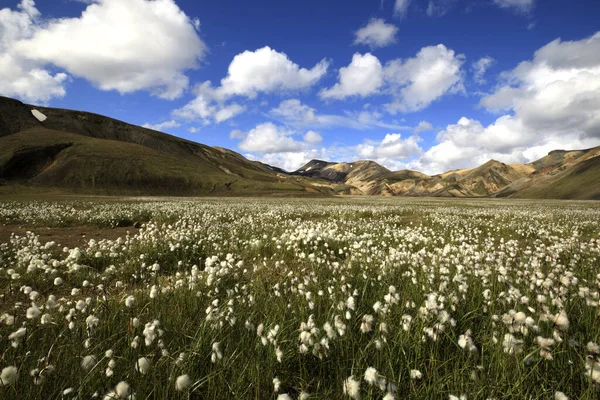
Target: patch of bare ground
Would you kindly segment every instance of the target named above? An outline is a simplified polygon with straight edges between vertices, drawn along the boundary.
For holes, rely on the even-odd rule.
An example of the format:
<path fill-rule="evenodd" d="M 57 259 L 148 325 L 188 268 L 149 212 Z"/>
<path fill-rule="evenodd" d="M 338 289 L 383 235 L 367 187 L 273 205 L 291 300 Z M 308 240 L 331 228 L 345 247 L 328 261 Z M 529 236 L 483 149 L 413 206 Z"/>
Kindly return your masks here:
<path fill-rule="evenodd" d="M 19 236 L 25 236 L 28 231 L 32 232 L 39 236 L 40 242 L 44 243 L 54 241 L 60 247 L 66 246 L 70 248 L 79 247 L 84 245 L 92 239 L 98 241 L 104 239 L 116 240 L 120 237 L 124 237 L 128 234 L 133 235 L 138 232 L 138 229 L 133 227 L 101 228 L 89 226 L 80 226 L 51 228 L 37 227 L 30 227 L 19 225 L 6 225 L 0 224 L 0 243 L 5 243 L 9 241 L 12 234 Z"/>

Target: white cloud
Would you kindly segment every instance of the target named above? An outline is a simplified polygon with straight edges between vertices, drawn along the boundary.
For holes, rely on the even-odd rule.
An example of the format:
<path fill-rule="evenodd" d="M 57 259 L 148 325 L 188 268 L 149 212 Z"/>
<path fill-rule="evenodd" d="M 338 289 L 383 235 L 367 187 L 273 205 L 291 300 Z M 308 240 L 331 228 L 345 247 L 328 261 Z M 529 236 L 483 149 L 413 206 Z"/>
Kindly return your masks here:
<path fill-rule="evenodd" d="M 194 90 L 197 97 L 181 108 L 174 110 L 172 113 L 175 117 L 190 120 L 194 120 L 201 119 L 206 126 L 212 122 L 219 123 L 228 120 L 245 111 L 245 107 L 236 103 L 224 104 L 215 102 L 213 93 L 214 89 L 210 86 L 210 82 L 208 81 L 196 86 Z"/>
<path fill-rule="evenodd" d="M 304 141 L 309 144 L 314 145 L 321 143 L 323 138 L 320 134 L 314 131 L 310 130 L 303 137 Z"/>
<path fill-rule="evenodd" d="M 395 0 L 394 9 L 394 15 L 402 18 L 406 17 L 411 0 Z"/>
<path fill-rule="evenodd" d="M 213 121 L 218 123 L 232 118 L 245 111 L 246 107 L 235 103 L 223 104 L 235 95 L 253 99 L 260 93 L 285 92 L 305 89 L 315 84 L 327 72 L 328 62 L 324 59 L 310 69 L 302 68 L 295 64 L 283 53 L 278 52 L 268 47 L 264 47 L 255 51 L 245 51 L 235 56 L 229 66 L 227 76 L 221 80 L 221 86 L 213 87 L 211 81 L 206 81 L 196 86 L 194 90 L 197 97 L 181 108 L 173 111 L 173 115 L 190 120 L 197 119 L 202 119 L 205 125 Z"/>
<path fill-rule="evenodd" d="M 457 0 L 430 0 L 426 10 L 426 14 L 431 17 L 440 17 L 445 15 L 450 10 Z"/>
<path fill-rule="evenodd" d="M 192 20 L 171 0 L 99 0 L 88 5 L 79 17 L 36 22 L 29 35 L 14 44 L 14 50 L 19 56 L 38 63 L 51 64 L 64 69 L 72 75 L 86 79 L 102 90 L 116 90 L 122 94 L 143 90 L 165 99 L 173 99 L 180 96 L 189 84 L 184 71 L 195 67 L 206 51 L 206 46 L 197 34 Z M 33 6 L 33 1 L 26 1 L 31 11 Z"/>
<path fill-rule="evenodd" d="M 528 163 L 545 156 L 549 151 L 559 149 L 571 150 L 588 148 L 600 145 L 600 32 L 592 36 L 578 41 L 567 41 L 555 40 L 536 51 L 531 61 L 522 62 L 513 70 L 502 74 L 502 83 L 496 91 L 481 100 L 481 105 L 492 111 L 504 111 L 510 113 L 498 117 L 494 123 L 484 127 L 479 121 L 462 118 L 455 125 L 450 125 L 437 136 L 438 144 L 432 147 L 418 160 L 411 165 L 430 173 L 442 172 L 449 169 L 472 167 L 492 159 L 508 163 Z"/>
<path fill-rule="evenodd" d="M 14 11 L 8 8 L 0 9 L 0 94 L 5 96 L 16 97 L 29 102 L 46 102 L 55 97 L 63 97 L 66 93 L 64 86 L 68 79 L 67 73 L 59 72 L 54 72 L 39 62 L 34 61 L 15 51 L 14 46 L 18 41 L 30 38 L 34 34 L 40 15 L 32 0 L 23 0 L 18 6 L 18 10 Z"/>
<path fill-rule="evenodd" d="M 398 130 L 408 130 L 412 128 L 405 126 L 394 123 L 390 123 L 380 120 L 383 116 L 380 112 L 364 110 L 360 112 L 348 113 L 345 115 L 338 115 L 320 114 L 314 109 L 303 103 L 297 99 L 289 99 L 281 102 L 279 106 L 269 111 L 268 115 L 286 124 L 299 128 L 315 128 L 344 127 L 361 130 L 373 128 L 382 128 Z"/>
<path fill-rule="evenodd" d="M 433 130 L 433 128 L 432 124 L 426 121 L 420 121 L 418 125 L 414 128 L 414 132 L 417 133 L 423 132 L 425 131 L 429 131 Z"/>
<path fill-rule="evenodd" d="M 464 91 L 462 67 L 465 59 L 464 55 L 457 53 L 441 44 L 436 46 L 423 47 L 415 57 L 404 60 L 394 60 L 387 63 L 384 70 L 385 76 L 391 87 L 391 92 L 397 97 L 388 107 L 388 111 L 394 113 L 399 111 L 406 112 L 422 110 L 434 101 L 448 93 L 455 93 Z"/>
<path fill-rule="evenodd" d="M 377 161 L 384 159 L 406 159 L 414 155 L 418 155 L 422 152 L 418 144 L 421 140 L 418 135 L 411 136 L 403 140 L 401 134 L 397 133 L 391 133 L 386 135 L 380 143 L 376 143 L 371 141 L 356 146 L 356 152 L 360 157 Z"/>
<path fill-rule="evenodd" d="M 383 19 L 372 18 L 367 25 L 359 29 L 355 33 L 355 39 L 354 44 L 364 44 L 369 46 L 372 48 L 384 47 L 396 42 L 396 36 L 398 29 L 395 25 L 386 23 Z"/>
<path fill-rule="evenodd" d="M 307 151 L 310 147 L 321 142 L 322 138 L 319 134 L 313 131 L 308 132 L 299 140 L 294 139 L 296 132 L 292 130 L 288 130 L 269 122 L 258 124 L 255 128 L 247 132 L 243 132 L 239 130 L 235 130 L 230 133 L 230 137 L 234 139 L 242 139 L 238 146 L 240 150 L 253 153 L 266 154 Z"/>
<path fill-rule="evenodd" d="M 174 120 L 169 120 L 171 121 L 166 121 L 161 123 L 155 124 L 146 123 L 142 125 L 142 127 L 158 131 L 163 131 L 170 128 L 176 128 L 181 126 L 181 124 Z"/>
<path fill-rule="evenodd" d="M 481 85 L 486 83 L 484 76 L 487 70 L 495 63 L 494 59 L 488 56 L 485 56 L 474 62 L 473 61 L 472 68 L 475 82 Z"/>
<path fill-rule="evenodd" d="M 534 6 L 535 0 L 494 0 L 494 3 L 503 8 L 510 8 L 522 13 L 527 13 L 531 11 Z"/>
<path fill-rule="evenodd" d="M 381 63 L 376 57 L 369 53 L 363 54 L 355 53 L 350 64 L 346 67 L 339 68 L 339 82 L 329 89 L 323 89 L 319 94 L 322 99 L 343 99 L 347 97 L 358 96 L 363 97 L 377 93 L 383 82 L 383 71 Z"/>
<path fill-rule="evenodd" d="M 575 135 L 582 137 L 593 137 L 600 140 L 600 31 L 593 36 L 577 41 L 562 41 L 558 39 L 536 51 L 532 60 L 520 63 L 513 71 L 503 74 L 505 82 L 495 92 L 481 100 L 481 105 L 492 111 L 511 110 L 526 129 L 548 136 Z"/>
<path fill-rule="evenodd" d="M 221 80 L 221 87 L 216 89 L 216 97 L 225 98 L 236 95 L 254 98 L 260 92 L 290 91 L 308 88 L 320 80 L 326 73 L 329 64 L 326 60 L 322 60 L 310 69 L 302 68 L 290 60 L 286 54 L 278 52 L 268 46 L 254 51 L 245 51 L 235 56 L 229 66 L 227 76 Z"/>
<path fill-rule="evenodd" d="M 325 149 L 311 149 L 309 150 L 266 154 L 258 155 L 250 153 L 244 154 L 248 159 L 262 162 L 266 164 L 279 167 L 287 171 L 295 171 L 313 159 L 329 159 L 329 152 Z"/>

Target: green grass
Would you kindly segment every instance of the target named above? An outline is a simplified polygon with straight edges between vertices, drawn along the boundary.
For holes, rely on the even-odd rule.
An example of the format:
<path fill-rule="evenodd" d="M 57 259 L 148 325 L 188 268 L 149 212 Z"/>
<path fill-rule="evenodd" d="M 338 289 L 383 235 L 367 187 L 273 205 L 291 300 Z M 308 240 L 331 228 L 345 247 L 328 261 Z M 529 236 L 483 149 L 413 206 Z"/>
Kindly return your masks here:
<path fill-rule="evenodd" d="M 361 398 L 382 398 L 387 392 L 362 380 L 367 367 L 372 367 L 395 388 L 396 398 L 441 399 L 464 394 L 469 399 L 550 399 L 559 389 L 571 398 L 596 399 L 599 393 L 585 373 L 586 343 L 600 341 L 597 298 L 600 251 L 598 244 L 600 205 L 595 202 L 548 202 L 481 200 L 410 200 L 349 198 L 312 200 L 234 199 L 177 200 L 171 199 L 0 203 L 0 223 L 17 223 L 34 226 L 59 226 L 64 223 L 111 226 L 119 220 L 144 216 L 144 229 L 126 240 L 91 243 L 76 255 L 38 242 L 33 235 L 0 245 L 0 311 L 16 317 L 15 325 L 0 324 L 0 336 L 4 339 L 22 325 L 28 329 L 24 341 L 14 348 L 7 339 L 0 346 L 0 369 L 13 364 L 20 369 L 16 384 L 0 388 L 0 398 L 61 398 L 62 391 L 70 387 L 75 398 L 88 399 L 96 393 L 101 397 L 125 380 L 138 398 L 239 398 L 274 399 L 273 378 L 281 380 L 280 392 L 296 398 L 304 391 L 312 398 L 344 398 L 343 383 L 351 375 L 361 382 Z M 28 320 L 25 315 L 30 303 L 24 287 L 40 292 L 35 302 L 41 308 L 52 293 L 58 298 L 58 307 L 41 311 L 52 316 L 53 323 L 41 324 L 40 317 Z M 56 369 L 38 386 L 29 374 L 44 356 Z M 527 332 L 501 319 L 513 309 L 534 318 Z M 511 356 L 503 351 L 503 336 L 511 331 L 523 344 L 522 352 Z M 551 346 L 552 361 L 542 358 L 535 337 L 552 338 L 556 333 L 562 341 Z M 327 336 L 325 323 L 335 326 L 336 317 L 345 324 L 345 332 L 316 347 Z M 315 329 L 307 341 L 308 353 L 300 352 L 302 324 L 312 319 Z M 146 324 L 156 320 L 162 332 L 146 346 L 143 331 Z M 565 331 L 553 328 L 553 316 L 564 309 L 571 324 Z M 459 337 L 470 329 L 477 353 L 470 353 L 459 346 Z M 174 381 L 183 373 L 191 377 L 192 387 L 176 392 Z M 82 357 L 93 354 L 98 360 L 89 372 L 80 367 Z M 151 362 L 146 375 L 135 370 L 136 360 L 143 356 Z M 109 359 L 103 356 L 111 348 L 116 365 L 110 378 L 105 374 Z M 373 315 L 372 330 L 361 333 L 363 316 Z M 223 358 L 212 363 L 212 345 L 218 341 Z M 100 320 L 93 330 L 86 329 L 86 318 L 91 314 Z M 412 368 L 424 374 L 420 381 L 409 378 Z M 264 325 L 265 346 L 257 333 L 258 324 Z M 435 340 L 426 331 L 443 325 Z M 405 331 L 402 317 L 412 316 L 412 324 Z M 125 298 L 135 296 L 134 307 L 126 307 Z M 76 310 L 78 300 L 90 302 L 83 310 Z M 347 307 L 348 296 L 354 297 L 354 310 Z M 72 330 L 66 318 L 73 307 Z M 136 349 L 130 346 L 136 336 L 141 339 Z M 57 276 L 65 281 L 58 287 L 53 282 Z M 435 306 L 426 299 L 435 292 Z M 277 334 L 269 338 L 269 331 L 277 326 Z M 140 319 L 138 328 L 132 325 L 132 318 Z M 159 296 L 149 296 L 154 285 Z M 373 305 L 388 305 L 378 312 Z"/>

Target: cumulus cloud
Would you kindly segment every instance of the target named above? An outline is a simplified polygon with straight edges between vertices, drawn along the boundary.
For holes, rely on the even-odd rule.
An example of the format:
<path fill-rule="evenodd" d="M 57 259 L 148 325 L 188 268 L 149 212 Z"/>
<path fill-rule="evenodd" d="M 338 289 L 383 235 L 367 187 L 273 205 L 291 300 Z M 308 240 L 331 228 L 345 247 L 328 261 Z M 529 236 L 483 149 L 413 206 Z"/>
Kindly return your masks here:
<path fill-rule="evenodd" d="M 21 57 L 43 65 L 52 65 L 66 70 L 69 74 L 86 79 L 102 90 L 116 90 L 123 94 L 145 89 L 160 98 L 171 99 L 178 98 L 189 85 L 185 70 L 195 68 L 206 52 L 207 47 L 197 35 L 194 22 L 171 0 L 99 0 L 89 4 L 79 17 L 54 19 L 47 21 L 33 21 L 29 34 L 13 44 L 13 51 Z M 30 14 L 35 10 L 32 0 L 24 0 L 21 8 Z"/>
<path fill-rule="evenodd" d="M 394 113 L 399 111 L 408 112 L 422 110 L 434 101 L 448 93 L 455 93 L 464 91 L 464 78 L 461 68 L 465 60 L 464 55 L 456 53 L 442 44 L 422 48 L 415 57 L 404 60 L 394 60 L 386 64 L 384 71 L 385 77 L 389 83 L 391 92 L 395 97 L 394 101 L 388 105 L 388 111 Z"/>
<path fill-rule="evenodd" d="M 494 59 L 488 56 L 485 56 L 476 61 L 472 65 L 473 77 L 476 83 L 481 85 L 486 83 L 485 74 L 488 69 L 495 63 Z"/>
<path fill-rule="evenodd" d="M 327 72 L 328 62 L 324 59 L 310 69 L 302 68 L 290 60 L 286 54 L 278 52 L 268 47 L 264 47 L 255 51 L 245 51 L 235 56 L 229 66 L 227 75 L 221 81 L 219 87 L 214 87 L 210 81 L 206 81 L 196 86 L 194 90 L 196 97 L 184 106 L 173 111 L 174 116 L 190 120 L 201 119 L 206 125 L 212 121 L 218 123 L 232 118 L 245 111 L 246 107 L 237 103 L 224 104 L 235 96 L 253 99 L 260 93 L 284 92 L 295 91 L 308 88 L 316 83 Z"/>
<path fill-rule="evenodd" d="M 558 39 L 544 46 L 535 52 L 532 60 L 520 63 L 515 69 L 502 74 L 502 83 L 495 92 L 481 99 L 482 106 L 493 112 L 503 111 L 508 113 L 501 115 L 492 123 L 485 126 L 478 121 L 462 117 L 456 124 L 449 125 L 437 135 L 437 143 L 410 165 L 431 174 L 448 170 L 472 167 L 493 159 L 508 163 L 528 163 L 545 156 L 549 151 L 559 149 L 571 150 L 588 148 L 600 145 L 600 32 L 592 36 L 578 41 L 562 41 Z"/>
<path fill-rule="evenodd" d="M 326 74 L 329 64 L 326 60 L 322 60 L 310 69 L 303 68 L 291 61 L 285 53 L 278 52 L 267 46 L 255 51 L 245 51 L 235 56 L 229 66 L 227 76 L 221 80 L 221 87 L 216 89 L 216 96 L 221 97 L 228 97 L 236 95 L 254 98 L 260 92 L 288 91 L 307 88 L 315 84 Z"/>
<path fill-rule="evenodd" d="M 423 132 L 425 131 L 429 131 L 433 130 L 433 128 L 432 124 L 426 121 L 420 121 L 418 125 L 414 128 L 414 132 L 417 133 Z"/>
<path fill-rule="evenodd" d="M 396 42 L 396 36 L 398 29 L 395 25 L 386 23 L 383 19 L 372 18 L 367 25 L 359 29 L 355 33 L 355 39 L 354 44 L 364 44 L 369 46 L 372 48 L 384 47 Z"/>
<path fill-rule="evenodd" d="M 409 130 L 410 127 L 383 121 L 383 115 L 377 111 L 363 110 L 359 112 L 349 112 L 344 115 L 320 114 L 313 108 L 303 103 L 297 99 L 289 99 L 281 102 L 278 107 L 274 108 L 269 111 L 268 115 L 286 124 L 299 128 L 317 128 L 344 127 L 361 130 L 375 128 L 382 128 L 398 130 Z"/>
<path fill-rule="evenodd" d="M 265 154 L 278 153 L 295 152 L 307 150 L 313 145 L 320 143 L 322 139 L 321 135 L 313 131 L 309 131 L 305 133 L 301 140 L 296 140 L 293 136 L 297 136 L 297 132 L 281 127 L 269 122 L 258 124 L 255 128 L 247 132 L 243 132 L 239 130 L 235 130 L 230 133 L 230 137 L 236 139 L 242 139 L 238 146 L 240 150 L 255 153 Z"/>
<path fill-rule="evenodd" d="M 5 96 L 16 97 L 29 102 L 46 102 L 55 97 L 63 97 L 66 92 L 64 86 L 68 79 L 68 75 L 63 72 L 57 72 L 37 61 L 28 58 L 15 50 L 15 46 L 18 42 L 32 37 L 40 20 L 40 14 L 32 0 L 22 0 L 15 11 L 8 8 L 0 9 L 0 94 Z"/>
<path fill-rule="evenodd" d="M 494 0 L 495 4 L 503 8 L 513 9 L 514 10 L 521 13 L 527 13 L 532 10 L 534 6 L 535 0 Z"/>
<path fill-rule="evenodd" d="M 309 144 L 314 145 L 321 143 L 323 138 L 320 134 L 314 131 L 310 130 L 303 137 L 304 141 Z"/>
<path fill-rule="evenodd" d="M 182 125 L 181 124 L 174 120 L 169 120 L 171 121 L 166 121 L 161 123 L 155 124 L 146 123 L 142 125 L 142 127 L 158 131 L 163 131 L 167 129 L 180 127 Z"/>
<path fill-rule="evenodd" d="M 359 53 L 355 53 L 350 64 L 346 67 L 341 67 L 338 74 L 339 78 L 339 82 L 329 89 L 323 89 L 319 94 L 322 99 L 343 99 L 347 97 L 357 96 L 363 97 L 377 93 L 383 82 L 383 68 L 378 58 L 369 53 L 362 55 Z"/>
<path fill-rule="evenodd" d="M 172 112 L 173 116 L 187 120 L 200 120 L 206 125 L 213 122 L 217 124 L 232 118 L 245 111 L 245 106 L 235 103 L 224 104 L 214 101 L 214 90 L 211 86 L 209 80 L 196 86 L 194 90 L 196 97 L 181 108 L 177 109 Z"/>
<path fill-rule="evenodd" d="M 394 9 L 394 15 L 403 18 L 405 18 L 408 12 L 408 9 L 410 5 L 411 0 L 395 0 Z"/>
<path fill-rule="evenodd" d="M 386 135 L 382 141 L 378 143 L 371 141 L 361 144 L 356 147 L 356 153 L 363 158 L 379 161 L 387 159 L 406 159 L 414 155 L 420 154 L 421 150 L 418 144 L 421 140 L 418 135 L 411 136 L 406 139 L 402 139 L 402 135 L 399 133 L 391 133 Z"/>
<path fill-rule="evenodd" d="M 492 111 L 505 110 L 512 110 L 516 116 L 527 129 L 547 135 L 576 134 L 583 137 L 592 137 L 600 139 L 600 31 L 592 36 L 578 41 L 562 41 L 558 39 L 544 46 L 535 52 L 533 60 L 522 62 L 513 71 L 503 74 L 504 82 L 496 91 L 481 100 L 481 105 Z"/>

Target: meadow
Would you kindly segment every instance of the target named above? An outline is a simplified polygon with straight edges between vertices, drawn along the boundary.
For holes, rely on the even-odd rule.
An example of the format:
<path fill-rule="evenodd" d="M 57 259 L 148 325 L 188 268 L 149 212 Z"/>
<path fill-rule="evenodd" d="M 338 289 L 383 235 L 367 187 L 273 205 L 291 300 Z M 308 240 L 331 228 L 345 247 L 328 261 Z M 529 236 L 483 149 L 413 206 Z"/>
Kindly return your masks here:
<path fill-rule="evenodd" d="M 597 399 L 600 395 L 600 202 L 413 199 L 146 199 L 0 202 L 0 229 L 6 232 L 0 248 L 0 399 L 439 399 Z M 42 240 L 39 233 L 75 227 L 103 230 L 119 229 L 127 231 L 120 237 L 69 243 L 60 235 L 56 241 Z"/>

